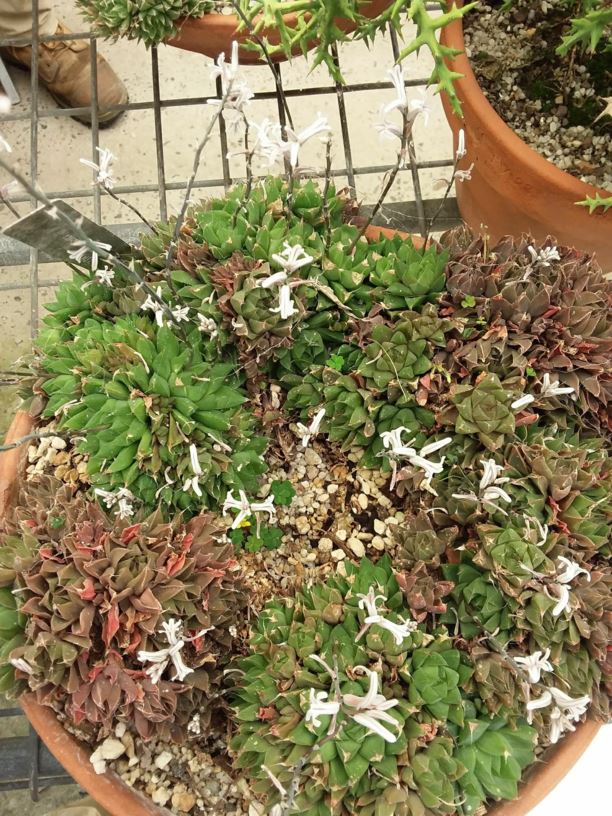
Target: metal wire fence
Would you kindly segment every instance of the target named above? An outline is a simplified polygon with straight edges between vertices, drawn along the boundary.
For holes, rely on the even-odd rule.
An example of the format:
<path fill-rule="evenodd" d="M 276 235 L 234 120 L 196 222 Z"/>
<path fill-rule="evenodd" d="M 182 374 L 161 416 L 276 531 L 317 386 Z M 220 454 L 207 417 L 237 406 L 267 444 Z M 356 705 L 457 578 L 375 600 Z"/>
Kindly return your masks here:
<path fill-rule="evenodd" d="M 0 47 L 10 45 L 33 45 L 29 98 L 0 118 L 0 123 L 22 121 L 29 130 L 29 177 L 34 184 L 38 181 L 40 152 L 51 148 L 41 137 L 41 126 L 51 117 L 91 116 L 91 159 L 97 163 L 100 138 L 97 103 L 97 40 L 88 30 L 39 37 L 38 26 L 38 0 L 32 0 L 32 40 L 0 40 Z M 91 106 L 80 108 L 42 107 L 38 72 L 39 44 L 67 40 L 84 40 L 90 43 Z M 276 100 L 281 123 L 284 111 L 278 88 L 279 83 L 289 104 L 304 97 L 330 96 L 336 100 L 339 116 L 343 165 L 333 170 L 334 176 L 346 178 L 351 195 L 356 196 L 358 176 L 381 177 L 393 167 L 389 164 L 360 164 L 355 161 L 346 98 L 357 92 L 377 92 L 390 88 L 390 83 L 377 81 L 341 85 L 333 82 L 304 89 L 283 88 L 284 76 L 292 67 L 278 64 L 276 79 L 270 76 L 268 89 L 255 94 L 254 100 Z M 162 98 L 158 50 L 152 47 L 149 54 L 152 95 L 151 99 L 114 106 L 113 111 L 152 111 L 155 140 L 155 183 L 116 186 L 114 190 L 121 197 L 145 192 L 156 194 L 158 219 L 165 220 L 169 213 L 168 193 L 186 189 L 186 181 L 168 181 L 162 113 L 176 107 L 201 107 L 212 98 L 221 99 L 222 89 L 218 80 L 215 97 L 181 96 L 177 98 Z M 62 784 L 70 780 L 46 751 L 35 733 L 30 731 L 31 735 L 0 740 L 0 790 L 29 787 L 33 798 L 37 798 L 41 785 Z M 382 212 L 377 222 L 425 234 L 428 220 L 439 208 L 441 200 L 423 198 L 421 176 L 424 171 L 453 166 L 452 157 L 436 160 L 420 160 L 414 142 L 410 146 L 410 164 L 402 172 L 410 174 L 414 198 L 410 201 L 396 202 Z M 29 290 L 30 307 L 29 312 L 30 334 L 34 338 L 39 324 L 40 290 L 57 285 L 58 280 L 46 277 L 40 267 L 54 258 L 39 258 L 39 252 L 0 233 L 0 268 L 29 264 L 28 279 L 0 283 L 0 292 L 8 293 Z M 221 151 L 222 176 L 197 178 L 193 189 L 229 188 L 234 181 L 228 158 L 228 135 L 224 119 L 220 116 L 217 135 Z M 45 190 L 49 198 L 68 200 L 78 209 L 80 200 L 92 201 L 93 221 L 103 224 L 100 188 L 67 187 L 63 189 Z M 104 225 L 127 241 L 135 241 L 144 228 L 140 223 L 113 223 Z M 448 228 L 459 220 L 454 199 L 448 199 L 441 213 L 438 228 Z M 25 194 L 11 195 L 11 202 L 37 207 L 37 203 Z M 407 79 L 406 86 L 421 88 L 427 84 L 427 76 Z M 399 46 L 395 32 L 390 31 L 390 38 L 393 61 L 399 55 Z M 0 83 L 9 91 L 10 81 L 0 62 Z M 19 709 L 0 710 L 0 717 L 18 716 Z"/>

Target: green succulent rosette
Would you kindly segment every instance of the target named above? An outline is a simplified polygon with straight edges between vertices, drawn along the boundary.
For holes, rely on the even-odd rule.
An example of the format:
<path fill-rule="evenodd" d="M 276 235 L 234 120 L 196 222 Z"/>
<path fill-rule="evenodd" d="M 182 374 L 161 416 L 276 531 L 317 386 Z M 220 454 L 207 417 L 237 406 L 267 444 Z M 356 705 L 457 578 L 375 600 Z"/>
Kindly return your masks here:
<path fill-rule="evenodd" d="M 229 488 L 252 490 L 257 489 L 257 477 L 266 469 L 261 457 L 267 445 L 265 438 L 256 436 L 254 419 L 242 406 L 247 398 L 229 363 L 205 363 L 199 349 L 199 331 L 191 329 L 191 343 L 182 343 L 168 326 L 157 327 L 145 318 L 134 320 L 124 318 L 112 324 L 87 321 L 70 344 L 56 331 L 42 334 L 38 346 L 44 354 L 41 366 L 48 376 L 41 386 L 48 399 L 42 416 L 55 419 L 59 428 L 84 436 L 77 449 L 88 455 L 88 469 L 93 487 L 110 492 L 125 488 L 150 510 L 157 505 L 193 511 L 222 502 Z M 197 486 L 185 491 L 185 483 L 197 476 Z"/>

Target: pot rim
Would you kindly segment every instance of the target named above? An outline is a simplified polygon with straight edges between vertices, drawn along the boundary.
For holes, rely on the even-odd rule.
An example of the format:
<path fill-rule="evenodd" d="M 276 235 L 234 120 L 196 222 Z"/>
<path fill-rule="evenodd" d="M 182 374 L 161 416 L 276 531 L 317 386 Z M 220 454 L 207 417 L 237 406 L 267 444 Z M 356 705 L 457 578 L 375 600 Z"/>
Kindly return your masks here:
<path fill-rule="evenodd" d="M 462 106 L 470 108 L 482 129 L 486 131 L 489 138 L 499 143 L 500 149 L 511 155 L 536 178 L 546 179 L 547 183 L 560 188 L 578 201 L 597 193 L 606 196 L 610 195 L 610 191 L 583 181 L 558 167 L 534 149 L 515 132 L 498 114 L 483 92 L 466 53 L 462 18 L 452 22 L 441 30 L 441 43 L 461 52 L 456 55 L 445 59 L 449 68 L 463 75 L 454 81 Z M 445 94 L 442 93 L 443 103 L 453 130 L 460 127 L 461 118 L 453 111 Z M 464 0 L 454 0 L 458 7 L 464 6 Z"/>

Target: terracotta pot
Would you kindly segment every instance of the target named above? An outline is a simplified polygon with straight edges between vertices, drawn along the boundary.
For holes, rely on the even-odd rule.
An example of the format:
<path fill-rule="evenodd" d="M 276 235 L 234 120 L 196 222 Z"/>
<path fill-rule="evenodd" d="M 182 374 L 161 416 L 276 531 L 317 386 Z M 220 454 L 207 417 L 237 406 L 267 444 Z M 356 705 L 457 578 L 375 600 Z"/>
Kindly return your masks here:
<path fill-rule="evenodd" d="M 526 144 L 500 117 L 483 94 L 465 53 L 462 20 L 457 20 L 442 30 L 442 43 L 462 52 L 446 61 L 449 67 L 463 76 L 454 83 L 463 108 L 464 120 L 455 115 L 445 94 L 442 100 L 447 118 L 453 131 L 455 151 L 460 128 L 464 128 L 468 154 L 461 167 L 474 163 L 471 180 L 456 184 L 459 209 L 463 218 L 475 233 L 488 233 L 495 242 L 507 233 L 519 237 L 523 233 L 531 233 L 538 241 L 553 235 L 559 244 L 597 253 L 597 258 L 603 269 L 612 269 L 612 209 L 604 214 L 602 209 L 589 216 L 588 209 L 575 205 L 589 196 L 606 195 L 610 193 L 583 182 L 557 167 Z"/>
<path fill-rule="evenodd" d="M 40 705 L 32 694 L 24 694 L 19 701 L 28 719 L 49 750 L 76 782 L 113 816 L 170 816 L 169 811 L 156 805 L 147 797 L 127 785 L 112 770 L 98 776 L 89 761 L 90 749 L 66 731 L 51 708 Z M 501 803 L 488 811 L 488 816 L 526 816 L 563 778 L 590 744 L 601 726 L 597 723 L 588 721 L 582 724 L 553 750 L 547 753 L 544 760 L 533 766 L 527 775 L 517 800 Z M 0 454 L 0 518 L 15 486 L 17 472 L 24 455 L 24 448 Z M 33 418 L 24 412 L 18 412 L 7 435 L 7 442 L 13 441 L 27 434 L 33 426 Z M 391 230 L 380 229 L 383 234 L 394 234 Z"/>
<path fill-rule="evenodd" d="M 179 23 L 179 34 L 166 40 L 167 44 L 215 58 L 222 52 L 228 56 L 231 51 L 232 42 L 236 40 L 240 43 L 245 43 L 249 38 L 248 32 L 237 33 L 239 19 L 237 15 L 227 15 L 211 13 L 198 17 L 183 18 Z M 376 17 L 391 4 L 392 0 L 370 0 L 359 10 L 362 15 L 368 17 Z M 239 54 L 241 64 L 261 64 L 262 60 L 256 51 L 241 47 Z M 265 28 L 259 35 L 273 45 L 279 45 L 280 39 L 277 30 L 273 28 Z M 356 23 L 350 19 L 338 18 L 335 22 L 344 33 L 351 33 L 356 29 Z M 297 14 L 287 14 L 283 17 L 289 27 L 293 27 L 297 19 Z M 286 61 L 285 55 L 281 53 L 271 57 L 276 62 Z M 298 46 L 293 50 L 295 55 L 302 53 L 302 49 Z M 309 50 L 316 45 L 316 39 L 308 43 Z"/>

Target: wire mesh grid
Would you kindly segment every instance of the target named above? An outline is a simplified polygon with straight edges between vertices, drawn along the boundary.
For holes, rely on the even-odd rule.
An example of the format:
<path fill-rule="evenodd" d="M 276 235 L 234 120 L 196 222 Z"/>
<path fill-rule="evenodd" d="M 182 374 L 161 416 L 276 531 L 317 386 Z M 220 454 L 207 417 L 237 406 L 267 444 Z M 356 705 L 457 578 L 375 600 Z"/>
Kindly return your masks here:
<path fill-rule="evenodd" d="M 26 100 L 0 119 L 0 124 L 23 122 L 24 129 L 29 126 L 29 179 L 38 182 L 41 151 L 57 149 L 41 138 L 41 130 L 50 118 L 91 116 L 91 159 L 96 163 L 100 144 L 100 124 L 98 118 L 98 50 L 96 38 L 88 31 L 67 32 L 39 37 L 38 0 L 32 0 L 32 38 L 27 40 L 0 40 L 0 46 L 33 44 L 29 91 L 29 106 Z M 279 83 L 291 108 L 293 102 L 301 104 L 303 97 L 331 97 L 337 106 L 342 143 L 338 148 L 343 162 L 332 170 L 334 176 L 346 180 L 351 196 L 356 197 L 358 178 L 366 176 L 381 179 L 392 168 L 392 164 L 364 164 L 356 161 L 350 125 L 347 99 L 357 92 L 379 92 L 391 88 L 390 82 L 376 81 L 355 82 L 344 85 L 332 82 L 297 89 L 284 86 L 284 77 L 292 68 L 291 63 L 274 67 L 278 76 L 269 78 L 269 88 L 255 93 L 254 100 L 276 100 L 279 118 L 284 123 L 284 108 L 277 90 Z M 187 180 L 172 181 L 168 177 L 162 113 L 178 107 L 196 108 L 222 96 L 221 83 L 217 79 L 216 96 L 180 96 L 176 98 L 163 98 L 158 49 L 151 48 L 148 56 L 152 95 L 150 99 L 115 106 L 112 110 L 119 112 L 152 111 L 155 142 L 155 183 L 117 185 L 114 189 L 119 196 L 147 193 L 157 195 L 156 213 L 160 220 L 165 220 L 171 212 L 168 199 L 170 193 L 186 189 Z M 40 44 L 67 40 L 87 41 L 91 45 L 90 58 L 91 106 L 80 108 L 42 107 L 38 66 Z M 64 783 L 69 780 L 44 748 L 34 731 L 30 730 L 29 736 L 2 740 L 3 769 L 0 773 L 0 790 L 28 787 L 35 801 L 44 785 Z M 410 164 L 401 172 L 410 174 L 414 200 L 396 202 L 381 213 L 380 222 L 415 232 L 425 233 L 428 220 L 441 204 L 440 199 L 423 197 L 421 178 L 423 171 L 452 167 L 452 157 L 430 160 L 420 159 L 413 141 L 410 146 Z M 0 269 L 29 264 L 28 280 L 0 281 L 0 294 L 29 290 L 29 325 L 31 338 L 35 337 L 39 324 L 40 292 L 60 282 L 41 273 L 41 264 L 53 259 L 39 258 L 38 251 L 0 234 Z M 63 189 L 45 189 L 49 199 L 66 199 L 77 208 L 85 200 L 91 203 L 93 220 L 106 226 L 127 240 L 136 241 L 143 228 L 141 223 L 106 223 L 103 217 L 102 194 L 98 187 L 67 186 Z M 235 180 L 228 156 L 229 139 L 225 119 L 219 116 L 217 131 L 221 158 L 221 175 L 198 177 L 193 190 L 229 188 Z M 443 209 L 439 225 L 447 227 L 459 220 L 454 199 L 449 199 Z M 38 203 L 26 194 L 11 195 L 11 203 L 34 209 Z M 428 83 L 425 75 L 406 80 L 407 87 L 422 88 Z M 394 31 L 389 36 L 393 62 L 399 54 L 399 42 Z M 17 716 L 18 709 L 5 709 L 0 716 Z"/>
<path fill-rule="evenodd" d="M 47 147 L 40 137 L 40 126 L 51 117 L 91 116 L 91 159 L 96 163 L 100 141 L 97 101 L 97 39 L 88 31 L 69 32 L 39 37 L 38 24 L 38 0 L 33 0 L 32 63 L 30 86 L 31 101 L 29 110 L 14 110 L 1 118 L 0 123 L 29 121 L 29 154 L 30 178 L 34 183 L 38 180 L 40 151 Z M 38 44 L 67 40 L 85 40 L 91 44 L 90 56 L 91 106 L 79 108 L 54 107 L 41 109 L 38 70 Z M 222 96 L 221 81 L 217 80 L 216 96 L 195 96 L 164 99 L 161 94 L 158 49 L 153 48 L 149 51 L 152 99 L 118 105 L 110 109 L 117 112 L 150 111 L 154 115 L 156 182 L 147 184 L 116 185 L 115 191 L 118 195 L 127 196 L 137 193 L 156 193 L 159 219 L 165 220 L 169 214 L 168 193 L 185 189 L 187 180 L 169 181 L 167 177 L 162 112 L 172 108 L 201 106 Z M 331 82 L 303 89 L 284 88 L 284 94 L 289 103 L 302 98 L 329 95 L 335 96 L 338 110 L 342 143 L 343 166 L 332 170 L 333 176 L 345 178 L 352 196 L 356 195 L 356 181 L 359 176 L 374 176 L 382 178 L 393 164 L 359 164 L 355 163 L 347 110 L 347 96 L 356 92 L 385 90 L 392 86 L 387 82 L 363 82 L 344 85 Z M 452 166 L 452 157 L 434 160 L 419 160 L 414 142 L 410 146 L 411 162 L 404 172 L 411 174 L 414 201 L 394 203 L 392 214 L 382 215 L 387 222 L 397 220 L 397 225 L 414 232 L 425 233 L 427 218 L 438 208 L 439 200 L 423 198 L 420 174 L 425 170 Z M 9 266 L 29 262 L 29 280 L 0 284 L 0 291 L 30 289 L 30 336 L 35 337 L 39 320 L 39 289 L 54 286 L 59 282 L 41 277 L 39 253 L 3 236 L 0 240 L 0 266 Z M 228 154 L 227 126 L 223 117 L 219 117 L 217 133 L 221 151 L 222 176 L 197 178 L 193 189 L 229 188 L 236 179 L 232 174 Z M 49 198 L 65 199 L 78 208 L 80 199 L 90 199 L 93 204 L 93 220 L 103 224 L 100 189 L 95 186 L 47 190 Z M 291 65 L 277 64 L 277 81 L 270 77 L 270 89 L 255 93 L 254 100 L 277 100 L 279 117 L 283 121 L 284 109 L 276 87 L 277 82 L 283 87 L 283 73 L 291 70 Z M 106 225 L 126 238 L 134 240 L 143 229 L 141 224 L 123 223 Z M 452 198 L 442 213 L 442 224 L 447 225 L 458 219 Z M 399 45 L 396 33 L 391 30 L 390 39 L 393 61 L 399 55 Z M 427 77 L 408 78 L 406 86 L 420 88 L 427 84 Z M 11 202 L 37 204 L 25 194 L 11 196 Z M 29 45 L 31 40 L 0 40 L 0 45 Z"/>

